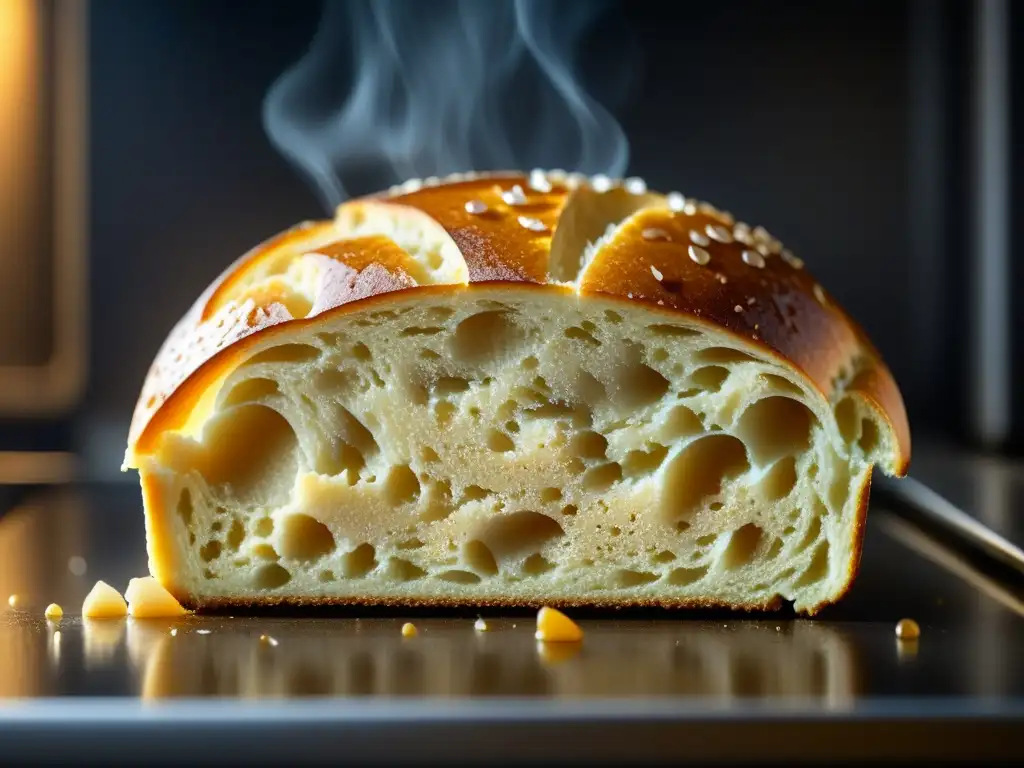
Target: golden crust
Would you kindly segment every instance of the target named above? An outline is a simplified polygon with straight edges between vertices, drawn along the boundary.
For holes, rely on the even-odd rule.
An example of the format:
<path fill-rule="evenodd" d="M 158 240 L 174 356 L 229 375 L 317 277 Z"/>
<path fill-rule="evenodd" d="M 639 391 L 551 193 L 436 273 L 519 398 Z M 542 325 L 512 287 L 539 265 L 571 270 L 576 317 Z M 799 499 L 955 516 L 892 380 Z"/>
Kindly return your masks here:
<path fill-rule="evenodd" d="M 579 278 L 579 294 L 607 296 L 697 318 L 769 350 L 798 369 L 830 400 L 841 394 L 856 397 L 891 427 L 896 449 L 885 470 L 904 475 L 910 459 L 910 433 L 903 401 L 889 370 L 861 330 L 790 253 L 766 231 L 734 224 L 730 216 L 706 205 L 669 206 L 667 198 L 644 191 L 629 193 L 619 186 L 603 196 L 585 185 L 575 187 L 555 176 L 536 190 L 524 174 L 497 174 L 488 177 L 430 186 L 412 192 L 353 201 L 340 207 L 338 221 L 355 216 L 367 205 L 418 211 L 440 226 L 464 257 L 469 282 L 542 287 L 564 282 L 552 273 L 552 247 L 564 247 L 570 226 L 592 240 L 578 211 L 601 200 L 624 215 L 644 205 L 605 240 Z M 423 272 L 392 240 L 378 236 L 350 236 L 335 222 L 304 223 L 262 243 L 234 263 L 212 283 L 170 334 L 149 371 L 132 420 L 125 466 L 153 448 L 155 435 L 182 424 L 199 403 L 209 383 L 231 369 L 250 339 L 261 338 L 278 325 L 309 322 L 323 313 L 356 308 L 403 291 L 465 291 L 466 285 L 427 286 L 414 278 Z M 310 258 L 332 263 L 310 297 L 287 296 L 286 288 L 255 284 L 285 272 L 299 260 Z M 299 305 L 311 307 L 303 319 L 293 313 Z M 638 202 L 630 207 L 629 194 L 636 194 Z"/>
<path fill-rule="evenodd" d="M 503 192 L 515 201 L 517 184 L 521 191 L 529 186 L 525 177 L 511 177 L 506 183 L 497 178 L 481 179 L 428 188 L 393 198 L 390 202 L 415 208 L 429 215 L 446 230 L 461 252 L 468 268 L 470 283 L 497 281 L 547 283 L 547 264 L 552 234 L 568 197 L 568 188 L 562 184 L 554 184 L 550 191 L 540 192 L 532 191 L 525 203 L 511 204 L 502 198 Z M 482 203 L 487 209 L 478 214 L 469 213 L 465 205 L 475 201 Z M 537 229 L 531 229 L 519 223 L 519 217 L 538 221 Z"/>

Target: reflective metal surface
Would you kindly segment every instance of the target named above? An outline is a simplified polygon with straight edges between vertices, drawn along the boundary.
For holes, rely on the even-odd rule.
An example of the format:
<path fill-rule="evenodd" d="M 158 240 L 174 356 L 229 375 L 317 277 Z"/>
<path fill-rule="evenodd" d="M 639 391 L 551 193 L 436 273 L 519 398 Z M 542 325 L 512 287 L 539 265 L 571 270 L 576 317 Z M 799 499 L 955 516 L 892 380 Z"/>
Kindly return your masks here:
<path fill-rule="evenodd" d="M 80 603 L 97 578 L 124 589 L 130 577 L 146 573 L 143 520 L 136 488 L 70 486 L 41 492 L 0 519 L 0 595 L 18 594 L 19 609 L 4 608 L 0 630 L 0 739 L 19 744 L 31 734 L 66 732 L 82 722 L 123 735 L 173 722 L 221 722 L 242 741 L 271 734 L 282 722 L 311 729 L 318 723 L 349 729 L 369 718 L 379 728 L 407 729 L 406 720 L 443 722 L 453 738 L 463 739 L 465 729 L 496 728 L 495 739 L 517 723 L 543 729 L 553 723 L 602 724 L 602 740 L 638 723 L 678 730 L 723 717 L 739 732 L 767 719 L 803 728 L 795 743 L 806 743 L 815 726 L 868 728 L 868 722 L 887 722 L 891 729 L 869 749 L 863 733 L 821 740 L 813 754 L 827 757 L 843 743 L 844 755 L 874 756 L 957 752 L 946 741 L 965 728 L 991 730 L 983 746 L 964 741 L 965 754 L 1005 754 L 1021 746 L 1007 735 L 1024 722 L 1024 591 L 996 581 L 916 528 L 878 507 L 871 513 L 860 576 L 848 599 L 813 620 L 780 615 L 634 613 L 576 614 L 586 634 L 580 645 L 544 645 L 534 641 L 534 613 L 486 614 L 488 632 L 474 631 L 475 613 L 410 612 L 404 615 L 343 611 L 327 616 L 188 616 L 178 620 L 81 620 Z M 918 642 L 897 642 L 894 624 L 903 617 L 915 618 L 923 629 Z M 42 611 L 49 602 L 61 603 L 66 614 L 60 622 L 45 621 Z M 399 627 L 409 619 L 420 629 L 417 638 L 402 638 Z M 442 741 L 431 755 L 443 758 L 455 743 Z M 397 755 L 376 741 L 368 755 Z M 923 739 L 916 729 L 931 725 L 935 735 Z M 676 754 L 669 746 L 647 758 Z"/>

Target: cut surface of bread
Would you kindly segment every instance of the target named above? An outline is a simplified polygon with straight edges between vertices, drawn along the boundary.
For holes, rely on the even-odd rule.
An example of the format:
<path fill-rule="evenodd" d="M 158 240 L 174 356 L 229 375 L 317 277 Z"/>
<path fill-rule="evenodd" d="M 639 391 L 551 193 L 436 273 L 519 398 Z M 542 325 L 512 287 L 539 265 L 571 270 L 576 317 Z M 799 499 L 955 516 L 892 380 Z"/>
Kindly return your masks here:
<path fill-rule="evenodd" d="M 248 253 L 214 282 L 170 335 L 148 376 L 133 421 L 125 464 L 141 472 L 151 573 L 185 605 L 194 608 L 324 604 L 697 607 L 772 608 L 786 601 L 811 614 L 845 594 L 858 566 L 872 468 L 901 476 L 910 458 L 909 432 L 900 393 L 874 348 L 795 257 L 764 229 L 750 227 L 706 203 L 648 192 L 638 180 L 602 184 L 562 173 L 470 177 L 404 188 L 341 205 L 334 220 L 298 227 Z"/>

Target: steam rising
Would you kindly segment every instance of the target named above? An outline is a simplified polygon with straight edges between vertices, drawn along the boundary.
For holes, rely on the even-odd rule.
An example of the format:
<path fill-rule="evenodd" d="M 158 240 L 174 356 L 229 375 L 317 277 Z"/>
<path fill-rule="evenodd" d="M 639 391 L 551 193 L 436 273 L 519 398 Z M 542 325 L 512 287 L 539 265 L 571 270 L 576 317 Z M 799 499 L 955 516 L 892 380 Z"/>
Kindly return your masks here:
<path fill-rule="evenodd" d="M 263 104 L 263 124 L 273 144 L 313 180 L 324 204 L 331 209 L 351 194 L 363 194 L 409 179 L 465 171 L 558 166 L 591 174 L 625 175 L 629 154 L 628 142 L 616 119 L 582 87 L 578 73 L 578 53 L 585 36 L 605 8 L 604 2 L 532 0 L 447 0 L 432 2 L 417 0 L 325 2 L 322 20 L 309 52 L 273 84 Z"/>

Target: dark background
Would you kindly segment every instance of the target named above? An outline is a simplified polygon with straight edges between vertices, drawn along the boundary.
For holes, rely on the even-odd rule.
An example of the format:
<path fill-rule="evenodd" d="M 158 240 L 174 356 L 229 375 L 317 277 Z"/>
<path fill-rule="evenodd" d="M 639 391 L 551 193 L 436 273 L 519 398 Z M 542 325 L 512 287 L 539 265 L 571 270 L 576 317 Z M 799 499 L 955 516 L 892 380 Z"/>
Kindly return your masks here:
<path fill-rule="evenodd" d="M 934 1 L 694 2 L 612 2 L 584 46 L 584 59 L 598 71 L 639 65 L 635 80 L 613 109 L 631 141 L 629 173 L 644 177 L 652 187 L 708 199 L 753 224 L 762 223 L 794 250 L 875 339 L 903 388 L 915 434 L 937 433 L 968 443 L 972 438 L 968 394 L 973 253 L 970 217 L 975 3 Z M 269 142 L 261 121 L 261 106 L 270 84 L 305 52 L 320 22 L 320 2 L 242 2 L 183 0 L 93 0 L 89 9 L 90 365 L 87 388 L 71 424 L 92 465 L 106 473 L 119 463 L 127 424 L 146 369 L 167 332 L 193 299 L 224 266 L 258 241 L 302 219 L 325 213 L 311 185 Z M 1024 278 L 1018 258 L 1008 279 Z M 591 84 L 600 98 L 601 74 Z M 1005 158 L 1018 171 L 1020 157 Z"/>

